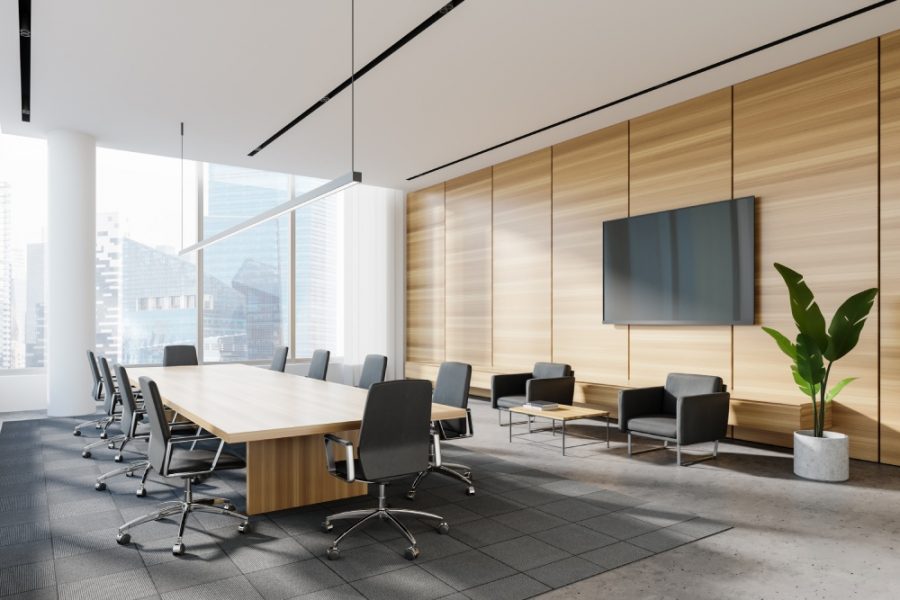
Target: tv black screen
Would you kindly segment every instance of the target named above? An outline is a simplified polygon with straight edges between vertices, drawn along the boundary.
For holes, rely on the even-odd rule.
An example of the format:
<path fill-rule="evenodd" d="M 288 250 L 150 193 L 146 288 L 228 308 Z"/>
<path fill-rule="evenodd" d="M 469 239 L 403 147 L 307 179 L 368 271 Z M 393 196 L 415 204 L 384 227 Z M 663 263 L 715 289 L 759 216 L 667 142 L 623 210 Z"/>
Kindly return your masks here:
<path fill-rule="evenodd" d="M 754 320 L 755 238 L 755 197 L 744 197 L 685 208 L 607 221 L 603 225 L 603 322 L 616 324 L 752 324 Z"/>

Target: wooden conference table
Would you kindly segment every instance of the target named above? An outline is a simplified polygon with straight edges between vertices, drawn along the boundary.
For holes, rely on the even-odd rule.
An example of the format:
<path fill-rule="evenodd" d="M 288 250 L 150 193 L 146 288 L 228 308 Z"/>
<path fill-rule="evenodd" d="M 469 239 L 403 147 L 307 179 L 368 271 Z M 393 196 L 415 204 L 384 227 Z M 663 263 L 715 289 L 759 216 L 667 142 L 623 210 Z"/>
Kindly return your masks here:
<path fill-rule="evenodd" d="M 249 514 L 257 514 L 361 495 L 367 492 L 366 484 L 357 483 L 349 484 L 328 474 L 325 458 L 323 434 L 330 432 L 356 441 L 364 409 L 367 390 L 332 382 L 326 382 L 241 364 L 135 368 L 128 370 L 134 386 L 142 375 L 157 382 L 164 404 L 229 443 L 246 443 L 246 509 Z M 432 404 L 432 420 L 465 418 L 464 409 Z"/>

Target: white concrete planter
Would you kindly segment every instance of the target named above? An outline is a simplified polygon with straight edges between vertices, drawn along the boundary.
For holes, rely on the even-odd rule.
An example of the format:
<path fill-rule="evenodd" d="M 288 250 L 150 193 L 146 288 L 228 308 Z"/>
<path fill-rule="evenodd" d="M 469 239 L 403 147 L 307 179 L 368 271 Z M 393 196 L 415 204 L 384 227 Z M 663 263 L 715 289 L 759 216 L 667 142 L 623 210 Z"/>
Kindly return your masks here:
<path fill-rule="evenodd" d="M 802 430 L 794 432 L 794 474 L 807 479 L 830 482 L 839 482 L 849 480 L 849 439 L 847 435 L 835 432 L 825 431 L 823 438 L 815 437 L 812 430 Z"/>

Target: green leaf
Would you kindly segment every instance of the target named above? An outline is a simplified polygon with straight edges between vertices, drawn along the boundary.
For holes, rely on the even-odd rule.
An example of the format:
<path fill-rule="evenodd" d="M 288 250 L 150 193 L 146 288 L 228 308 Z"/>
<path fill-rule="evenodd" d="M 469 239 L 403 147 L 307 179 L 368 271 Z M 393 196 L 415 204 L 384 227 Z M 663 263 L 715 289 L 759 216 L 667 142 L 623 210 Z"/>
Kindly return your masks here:
<path fill-rule="evenodd" d="M 846 385 L 857 379 L 856 377 L 849 377 L 844 379 L 839 382 L 827 393 L 825 398 L 825 402 L 831 402 Z"/>
<path fill-rule="evenodd" d="M 763 331 L 769 334 L 775 341 L 778 346 L 787 356 L 793 360 L 796 360 L 796 349 L 793 343 L 785 336 L 783 334 L 772 328 L 766 327 L 762 327 Z"/>
<path fill-rule="evenodd" d="M 857 344 L 862 330 L 878 292 L 878 288 L 871 288 L 856 294 L 847 299 L 836 311 L 829 327 L 829 343 L 824 353 L 825 358 L 832 362 L 841 358 L 851 351 Z"/>
<path fill-rule="evenodd" d="M 793 378 L 802 393 L 807 396 L 812 396 L 818 394 L 819 385 L 813 386 L 801 377 L 797 369 L 796 364 L 792 364 L 791 367 Z"/>
<path fill-rule="evenodd" d="M 800 377 L 814 388 L 822 383 L 825 373 L 821 351 L 806 333 L 800 333 L 797 337 L 796 345 L 797 353 L 797 370 Z"/>
<path fill-rule="evenodd" d="M 808 342 L 817 346 L 821 350 L 828 348 L 828 337 L 826 330 L 824 317 L 819 307 L 815 301 L 813 293 L 805 283 L 802 275 L 783 265 L 776 263 L 774 265 L 784 280 L 788 288 L 792 314 L 796 325 L 799 331 L 808 337 Z"/>

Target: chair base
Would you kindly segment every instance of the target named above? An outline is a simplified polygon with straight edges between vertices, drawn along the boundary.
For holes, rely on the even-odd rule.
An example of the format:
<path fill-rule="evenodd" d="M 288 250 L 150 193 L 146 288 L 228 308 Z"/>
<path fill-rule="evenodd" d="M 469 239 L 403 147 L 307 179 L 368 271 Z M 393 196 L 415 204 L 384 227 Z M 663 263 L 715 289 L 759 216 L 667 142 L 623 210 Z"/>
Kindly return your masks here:
<path fill-rule="evenodd" d="M 205 498 L 198 500 L 193 499 L 191 486 L 192 478 L 184 478 L 185 488 L 183 499 L 181 500 L 163 502 L 157 506 L 157 510 L 132 520 L 119 527 L 116 537 L 117 544 L 127 545 L 131 540 L 130 530 L 144 523 L 155 521 L 180 513 L 181 517 L 177 536 L 171 552 L 175 555 L 182 555 L 185 551 L 183 540 L 187 517 L 191 512 L 207 512 L 231 516 L 241 520 L 238 530 L 241 534 L 249 531 L 249 517 L 236 511 L 234 505 L 228 500 L 224 498 Z"/>
<path fill-rule="evenodd" d="M 639 436 L 663 441 L 664 445 L 660 447 L 656 447 L 637 451 L 632 451 L 632 432 L 628 432 L 627 437 L 627 453 L 629 457 L 632 456 L 660 450 L 667 450 L 669 447 L 669 442 L 674 442 L 676 446 L 676 461 L 679 466 L 688 466 L 716 458 L 718 454 L 718 440 L 714 440 L 714 446 L 713 453 L 709 455 L 700 455 L 686 462 L 682 462 L 682 448 L 679 440 L 674 440 L 660 436 L 656 436 L 649 434 L 635 434 Z"/>
<path fill-rule="evenodd" d="M 470 496 L 475 494 L 475 488 L 472 481 L 471 472 L 471 468 L 465 465 L 449 463 L 444 463 L 438 467 L 430 464 L 426 470 L 418 474 L 406 495 L 407 498 L 411 500 L 415 498 L 417 487 L 425 477 L 432 473 L 443 475 L 458 480 L 467 486 L 466 494 Z"/>
<path fill-rule="evenodd" d="M 93 425 L 95 429 L 100 429 L 105 431 L 105 429 L 112 420 L 112 418 L 108 416 L 103 416 L 103 417 L 96 419 L 83 422 L 76 425 L 73 430 L 73 435 L 77 437 L 83 435 L 81 430 L 89 426 Z"/>
<path fill-rule="evenodd" d="M 421 511 L 408 509 L 396 509 L 388 507 L 385 490 L 385 484 L 379 484 L 378 508 L 372 509 L 367 509 L 347 511 L 326 517 L 322 525 L 323 532 L 330 532 L 333 528 L 333 521 L 341 520 L 358 519 L 354 524 L 335 539 L 331 546 L 327 551 L 327 555 L 330 560 L 337 560 L 340 556 L 339 545 L 347 536 L 360 529 L 368 522 L 376 518 L 387 521 L 400 531 L 410 544 L 405 553 L 406 559 L 413 560 L 419 556 L 419 550 L 415 538 L 405 525 L 400 522 L 396 515 L 403 515 L 439 521 L 437 531 L 442 534 L 449 533 L 449 524 L 439 515 Z"/>
<path fill-rule="evenodd" d="M 144 470 L 144 475 L 142 478 L 142 485 L 145 480 L 146 474 L 150 468 L 150 464 L 149 460 L 142 460 L 130 463 L 119 468 L 105 473 L 97 477 L 95 487 L 96 491 L 104 491 L 106 488 L 106 480 L 123 474 L 128 477 L 132 477 L 136 471 Z"/>

